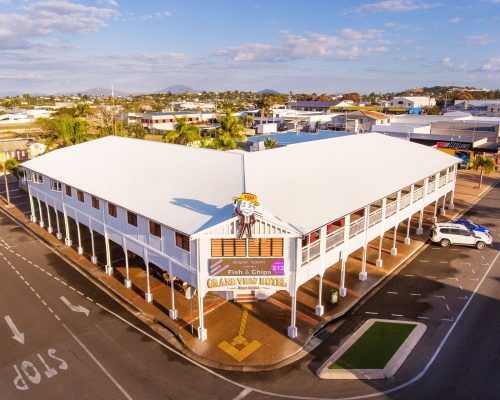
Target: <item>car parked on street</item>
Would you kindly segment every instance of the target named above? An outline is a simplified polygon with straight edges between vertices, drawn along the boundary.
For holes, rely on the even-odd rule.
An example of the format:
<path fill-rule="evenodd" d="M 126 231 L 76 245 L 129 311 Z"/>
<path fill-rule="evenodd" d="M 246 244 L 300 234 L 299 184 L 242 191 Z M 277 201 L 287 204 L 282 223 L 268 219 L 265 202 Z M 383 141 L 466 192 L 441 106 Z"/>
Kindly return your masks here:
<path fill-rule="evenodd" d="M 451 222 L 463 225 L 468 229 L 471 230 L 483 232 L 489 235 L 490 235 L 490 231 L 486 227 L 479 225 L 474 224 L 471 220 L 466 219 L 462 218 L 458 218 L 460 219 L 455 219 L 451 221 Z"/>
<path fill-rule="evenodd" d="M 457 223 L 437 223 L 432 225 L 430 236 L 430 240 L 435 243 L 439 243 L 443 247 L 448 247 L 453 244 L 462 245 L 473 246 L 479 249 L 483 249 L 488 243 L 488 245 L 492 243 L 492 237 L 488 234 L 484 232 L 467 229 L 464 225 Z"/>

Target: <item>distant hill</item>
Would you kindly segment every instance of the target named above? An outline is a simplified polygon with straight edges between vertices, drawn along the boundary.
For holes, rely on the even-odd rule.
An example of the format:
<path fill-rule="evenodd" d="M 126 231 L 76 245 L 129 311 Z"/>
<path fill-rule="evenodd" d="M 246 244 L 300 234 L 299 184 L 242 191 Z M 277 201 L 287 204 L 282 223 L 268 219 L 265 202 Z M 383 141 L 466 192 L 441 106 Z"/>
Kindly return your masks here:
<path fill-rule="evenodd" d="M 104 88 L 96 87 L 94 88 L 93 88 L 81 91 L 77 91 L 62 93 L 58 93 L 57 95 L 61 95 L 75 96 L 79 94 L 83 95 L 94 96 L 111 96 L 111 88 Z M 117 96 L 125 97 L 130 95 L 130 93 L 125 92 L 114 89 L 114 95 Z"/>
<path fill-rule="evenodd" d="M 271 89 L 263 89 L 265 90 L 258 91 L 257 94 L 274 94 L 278 95 L 282 93 L 279 92 Z"/>
<path fill-rule="evenodd" d="M 173 94 L 186 93 L 197 93 L 200 91 L 184 85 L 173 85 L 166 88 L 160 90 L 154 93 L 167 93 L 169 92 Z"/>

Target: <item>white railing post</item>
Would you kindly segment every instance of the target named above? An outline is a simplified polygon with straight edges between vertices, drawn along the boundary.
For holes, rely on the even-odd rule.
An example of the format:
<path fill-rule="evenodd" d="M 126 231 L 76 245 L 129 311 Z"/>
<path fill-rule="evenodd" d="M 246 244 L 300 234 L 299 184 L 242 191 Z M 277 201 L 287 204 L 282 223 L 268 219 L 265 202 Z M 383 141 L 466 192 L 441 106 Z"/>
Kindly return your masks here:
<path fill-rule="evenodd" d="M 453 188 L 451 191 L 450 197 L 450 201 L 448 207 L 449 210 L 453 210 L 455 209 L 454 202 L 454 197 L 456 181 L 457 165 L 455 164 L 452 171 L 451 176 L 450 182 L 453 184 Z"/>
<path fill-rule="evenodd" d="M 401 189 L 397 194 L 397 198 L 396 203 L 397 207 L 396 218 L 396 222 L 394 226 L 394 232 L 393 245 L 391 249 L 391 255 L 395 256 L 397 253 L 396 241 L 397 239 L 397 231 L 399 224 L 399 213 L 401 198 Z"/>
<path fill-rule="evenodd" d="M 417 235 L 422 235 L 423 233 L 423 219 L 425 204 L 429 179 L 430 178 L 425 178 L 424 182 L 422 198 L 421 203 L 422 204 L 420 212 L 419 221 L 419 225 L 416 232 Z"/>
<path fill-rule="evenodd" d="M 379 239 L 379 248 L 378 257 L 376 261 L 376 266 L 380 268 L 383 266 L 383 261 L 381 257 L 382 255 L 382 245 L 383 239 L 385 232 L 386 207 L 387 203 L 387 199 L 385 196 L 382 201 L 381 225 L 380 230 L 381 228 L 381 231 Z"/>
<path fill-rule="evenodd" d="M 410 236 L 411 221 L 413 213 L 413 211 L 408 218 L 407 227 L 407 231 L 406 236 L 404 240 L 404 244 L 409 245 L 411 241 Z M 412 207 L 413 204 L 414 190 L 415 185 L 413 184 L 412 183 L 410 190 L 410 206 Z"/>
<path fill-rule="evenodd" d="M 345 285 L 345 275 L 346 263 L 348 255 L 348 243 L 350 236 L 350 213 L 344 217 L 345 224 L 344 225 L 344 239 L 343 248 L 341 252 L 341 279 L 339 293 L 341 297 L 345 297 L 347 293 Z"/>

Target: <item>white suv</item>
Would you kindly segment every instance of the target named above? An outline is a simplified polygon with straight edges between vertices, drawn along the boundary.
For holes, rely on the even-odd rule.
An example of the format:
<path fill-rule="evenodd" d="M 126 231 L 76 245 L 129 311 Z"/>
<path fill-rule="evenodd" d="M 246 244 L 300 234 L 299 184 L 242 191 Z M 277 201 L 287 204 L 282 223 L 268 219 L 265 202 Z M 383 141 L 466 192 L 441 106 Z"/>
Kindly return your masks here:
<path fill-rule="evenodd" d="M 437 223 L 432 226 L 430 237 L 431 241 L 438 243 L 443 247 L 448 247 L 452 244 L 475 246 L 478 249 L 483 249 L 486 245 L 492 243 L 492 237 L 488 234 L 484 232 L 468 230 L 464 225 L 455 223 Z"/>

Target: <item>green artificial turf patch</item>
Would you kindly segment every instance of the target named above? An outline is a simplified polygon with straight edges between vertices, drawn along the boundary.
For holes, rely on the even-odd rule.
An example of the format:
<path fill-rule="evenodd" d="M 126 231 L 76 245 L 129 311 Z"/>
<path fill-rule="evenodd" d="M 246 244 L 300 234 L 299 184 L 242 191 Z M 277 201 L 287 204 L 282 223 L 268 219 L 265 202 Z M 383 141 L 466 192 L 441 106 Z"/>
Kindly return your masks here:
<path fill-rule="evenodd" d="M 416 326 L 415 324 L 400 324 L 385 322 L 375 322 L 336 362 L 329 367 L 331 369 L 383 369 L 389 361 L 408 337 Z"/>

